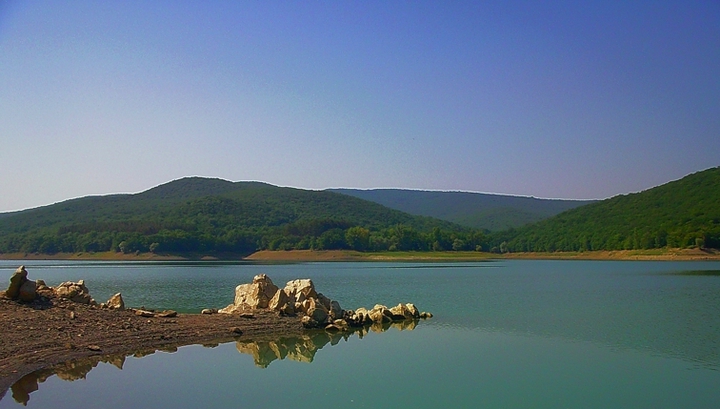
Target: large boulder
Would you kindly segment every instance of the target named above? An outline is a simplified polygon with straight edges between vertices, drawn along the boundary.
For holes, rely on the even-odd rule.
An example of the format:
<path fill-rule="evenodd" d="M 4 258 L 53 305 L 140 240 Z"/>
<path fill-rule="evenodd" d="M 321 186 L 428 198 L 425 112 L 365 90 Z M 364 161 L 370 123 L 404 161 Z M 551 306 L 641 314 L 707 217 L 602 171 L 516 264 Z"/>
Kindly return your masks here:
<path fill-rule="evenodd" d="M 389 309 L 392 315 L 392 319 L 395 321 L 402 320 L 409 320 L 415 318 L 410 308 L 405 304 L 400 303 L 396 306 Z"/>
<path fill-rule="evenodd" d="M 346 315 L 346 320 L 351 326 L 355 326 L 357 327 L 371 324 L 372 320 L 367 309 L 361 307 L 353 311 L 347 311 L 345 315 Z"/>
<path fill-rule="evenodd" d="M 330 304 L 329 314 L 333 320 L 340 319 L 344 317 L 344 311 L 341 307 L 338 301 L 337 301 L 332 300 Z"/>
<path fill-rule="evenodd" d="M 293 315 L 295 312 L 294 303 L 284 290 L 278 290 L 268 304 L 268 308 L 286 315 Z"/>
<path fill-rule="evenodd" d="M 235 295 L 234 302 L 226 307 L 217 311 L 221 313 L 227 313 L 242 312 L 248 309 L 255 309 L 268 308 L 272 299 L 274 298 L 279 289 L 266 274 L 259 274 L 254 277 L 252 283 L 238 285 L 235 290 Z M 278 308 L 284 307 L 278 298 L 276 302 Z"/>
<path fill-rule="evenodd" d="M 408 303 L 404 305 L 406 306 L 406 307 L 412 316 L 412 318 L 417 319 L 420 317 L 420 313 L 416 306 L 415 305 L 411 303 Z"/>
<path fill-rule="evenodd" d="M 23 284 L 28 281 L 27 277 L 28 273 L 24 266 L 20 266 L 13 274 L 10 279 L 10 283 L 5 293 L 6 297 L 12 299 L 17 299 L 20 294 L 20 289 Z"/>
<path fill-rule="evenodd" d="M 37 296 L 37 286 L 36 282 L 31 280 L 27 280 L 20 286 L 18 297 L 20 301 L 27 302 L 32 302 Z"/>
<path fill-rule="evenodd" d="M 318 295 L 313 284 L 312 280 L 308 279 L 298 279 L 287 282 L 283 291 L 287 294 L 289 298 L 293 299 L 295 303 L 302 303 L 305 299 L 310 298 L 316 298 Z"/>
<path fill-rule="evenodd" d="M 328 322 L 330 317 L 328 309 L 323 304 L 319 302 L 314 298 L 310 298 L 306 301 L 308 302 L 308 306 L 306 311 L 306 315 L 310 317 L 314 321 L 323 326 Z"/>
<path fill-rule="evenodd" d="M 392 314 L 386 306 L 377 304 L 373 308 L 368 314 L 374 323 L 388 323 L 392 321 Z"/>
<path fill-rule="evenodd" d="M 251 284 L 244 284 L 236 287 L 234 305 L 245 305 L 253 309 L 260 308 L 267 308 L 270 301 L 278 290 L 278 287 L 274 285 L 270 278 L 265 274 L 255 275 Z"/>

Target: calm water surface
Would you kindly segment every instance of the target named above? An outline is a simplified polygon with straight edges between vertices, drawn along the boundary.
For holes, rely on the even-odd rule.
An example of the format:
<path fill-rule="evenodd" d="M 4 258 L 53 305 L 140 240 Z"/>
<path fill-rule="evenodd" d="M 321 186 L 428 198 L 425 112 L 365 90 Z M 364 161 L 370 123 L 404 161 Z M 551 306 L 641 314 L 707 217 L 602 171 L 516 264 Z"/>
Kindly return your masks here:
<path fill-rule="evenodd" d="M 466 263 L 322 263 L 285 264 L 53 262 L 25 262 L 31 279 L 42 278 L 50 285 L 84 278 L 93 296 L 100 302 L 121 291 L 128 306 L 196 312 L 203 308 L 225 306 L 232 301 L 234 287 L 266 272 L 278 286 L 293 278 L 312 278 L 319 292 L 339 301 L 344 308 L 413 302 L 436 317 L 422 322 L 413 330 L 391 328 L 385 332 L 322 340 L 285 340 L 262 345 L 227 343 L 216 347 L 186 346 L 173 353 L 160 352 L 140 358 L 127 357 L 122 364 L 94 363 L 74 376 L 44 374 L 38 390 L 30 394 L 29 408 L 126 407 L 138 408 L 257 407 L 284 405 L 301 408 L 335 404 L 344 407 L 389 408 L 485 407 L 490 408 L 618 408 L 716 408 L 720 399 L 720 263 L 706 262 L 513 261 Z M 8 277 L 20 263 L 0 260 L 0 274 Z M 0 408 L 18 407 L 10 390 L 0 402 Z M 290 359 L 274 360 L 275 351 L 285 351 Z M 85 376 L 71 383 L 62 379 Z"/>

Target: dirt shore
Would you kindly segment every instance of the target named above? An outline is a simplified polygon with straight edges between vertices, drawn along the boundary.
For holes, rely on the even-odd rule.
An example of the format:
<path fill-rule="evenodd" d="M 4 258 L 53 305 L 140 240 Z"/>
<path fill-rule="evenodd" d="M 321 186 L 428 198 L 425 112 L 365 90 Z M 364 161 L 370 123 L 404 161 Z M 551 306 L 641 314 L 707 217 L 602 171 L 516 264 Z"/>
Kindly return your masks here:
<path fill-rule="evenodd" d="M 109 261 L 177 261 L 188 260 L 188 258 L 178 256 L 162 255 L 151 253 L 141 253 L 137 254 L 133 253 L 126 254 L 119 252 L 112 252 L 85 253 L 56 253 L 52 254 L 32 253 L 0 253 L 0 260 L 86 260 Z"/>
<path fill-rule="evenodd" d="M 468 261 L 485 261 L 495 259 L 520 259 L 595 260 L 648 260 L 685 261 L 720 260 L 720 251 L 712 249 L 666 249 L 644 250 L 567 252 L 539 253 L 518 253 L 496 254 L 470 251 L 458 252 L 451 251 L 443 252 L 363 252 L 348 250 L 323 250 L 259 251 L 247 256 L 232 254 L 205 256 L 199 254 L 188 257 L 152 254 L 153 253 L 126 254 L 113 252 L 91 253 L 74 253 L 40 254 L 10 253 L 0 254 L 0 260 L 79 260 L 112 261 L 187 261 L 191 260 L 210 261 L 221 260 L 225 261 L 288 262 L 342 262 L 413 261 L 417 262 Z"/>
<path fill-rule="evenodd" d="M 97 307 L 65 301 L 35 302 L 28 305 L 0 297 L 0 322 L 2 326 L 2 335 L 0 339 L 0 399 L 4 396 L 10 386 L 27 374 L 71 360 L 114 354 L 150 353 L 158 349 L 167 349 L 183 345 L 215 343 L 236 340 L 271 340 L 281 336 L 301 335 L 304 331 L 298 317 L 282 317 L 273 312 L 257 311 L 252 318 L 243 318 L 238 315 L 220 314 L 207 315 L 193 314 L 180 314 L 172 318 L 142 317 L 129 310 L 124 311 L 101 309 Z"/>
<path fill-rule="evenodd" d="M 536 259 L 573 260 L 624 260 L 689 261 L 706 261 L 711 260 L 720 261 L 720 251 L 708 249 L 662 249 L 656 250 L 589 251 L 585 252 L 522 253 L 495 254 L 478 252 L 396 252 L 364 253 L 346 250 L 319 251 L 307 250 L 277 251 L 259 251 L 245 258 L 245 260 L 274 262 L 345 261 L 414 261 L 418 262 L 457 261 L 480 261 L 510 259 Z"/>

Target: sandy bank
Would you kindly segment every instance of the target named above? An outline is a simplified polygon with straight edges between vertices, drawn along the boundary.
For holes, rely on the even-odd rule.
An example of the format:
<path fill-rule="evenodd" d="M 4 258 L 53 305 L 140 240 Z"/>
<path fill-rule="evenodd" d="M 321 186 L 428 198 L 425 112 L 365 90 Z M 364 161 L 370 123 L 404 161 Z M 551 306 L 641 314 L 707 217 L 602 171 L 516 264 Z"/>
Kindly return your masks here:
<path fill-rule="evenodd" d="M 262 250 L 245 257 L 235 254 L 230 254 L 211 256 L 195 255 L 187 257 L 168 255 L 160 255 L 151 253 L 127 254 L 112 252 L 90 253 L 59 253 L 50 255 L 33 253 L 0 253 L 0 260 L 85 260 L 108 261 L 179 261 L 198 260 L 202 261 L 225 260 L 272 262 L 325 262 L 400 261 L 432 262 L 453 261 L 485 261 L 493 259 L 544 259 L 567 260 L 635 260 L 658 261 L 720 261 L 720 251 L 709 249 L 658 249 L 654 250 L 592 251 L 582 252 L 524 253 L 514 253 L 500 254 L 477 252 L 361 252 L 349 250 L 302 250 L 276 251 Z"/>

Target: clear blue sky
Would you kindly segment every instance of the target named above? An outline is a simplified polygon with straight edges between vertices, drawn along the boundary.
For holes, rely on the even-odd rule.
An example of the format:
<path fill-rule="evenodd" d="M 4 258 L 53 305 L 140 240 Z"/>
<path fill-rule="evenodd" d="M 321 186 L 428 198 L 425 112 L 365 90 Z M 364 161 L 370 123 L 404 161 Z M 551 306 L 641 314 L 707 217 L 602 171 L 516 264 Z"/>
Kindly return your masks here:
<path fill-rule="evenodd" d="M 563 198 L 600 198 L 647 189 L 696 171 L 720 165 L 720 3 L 716 1 L 549 1 L 429 1 L 0 1 L 0 212 L 28 208 L 86 195 L 141 191 L 179 177 L 198 175 L 306 188 L 348 187 L 365 188 L 391 187 L 475 191 Z"/>

